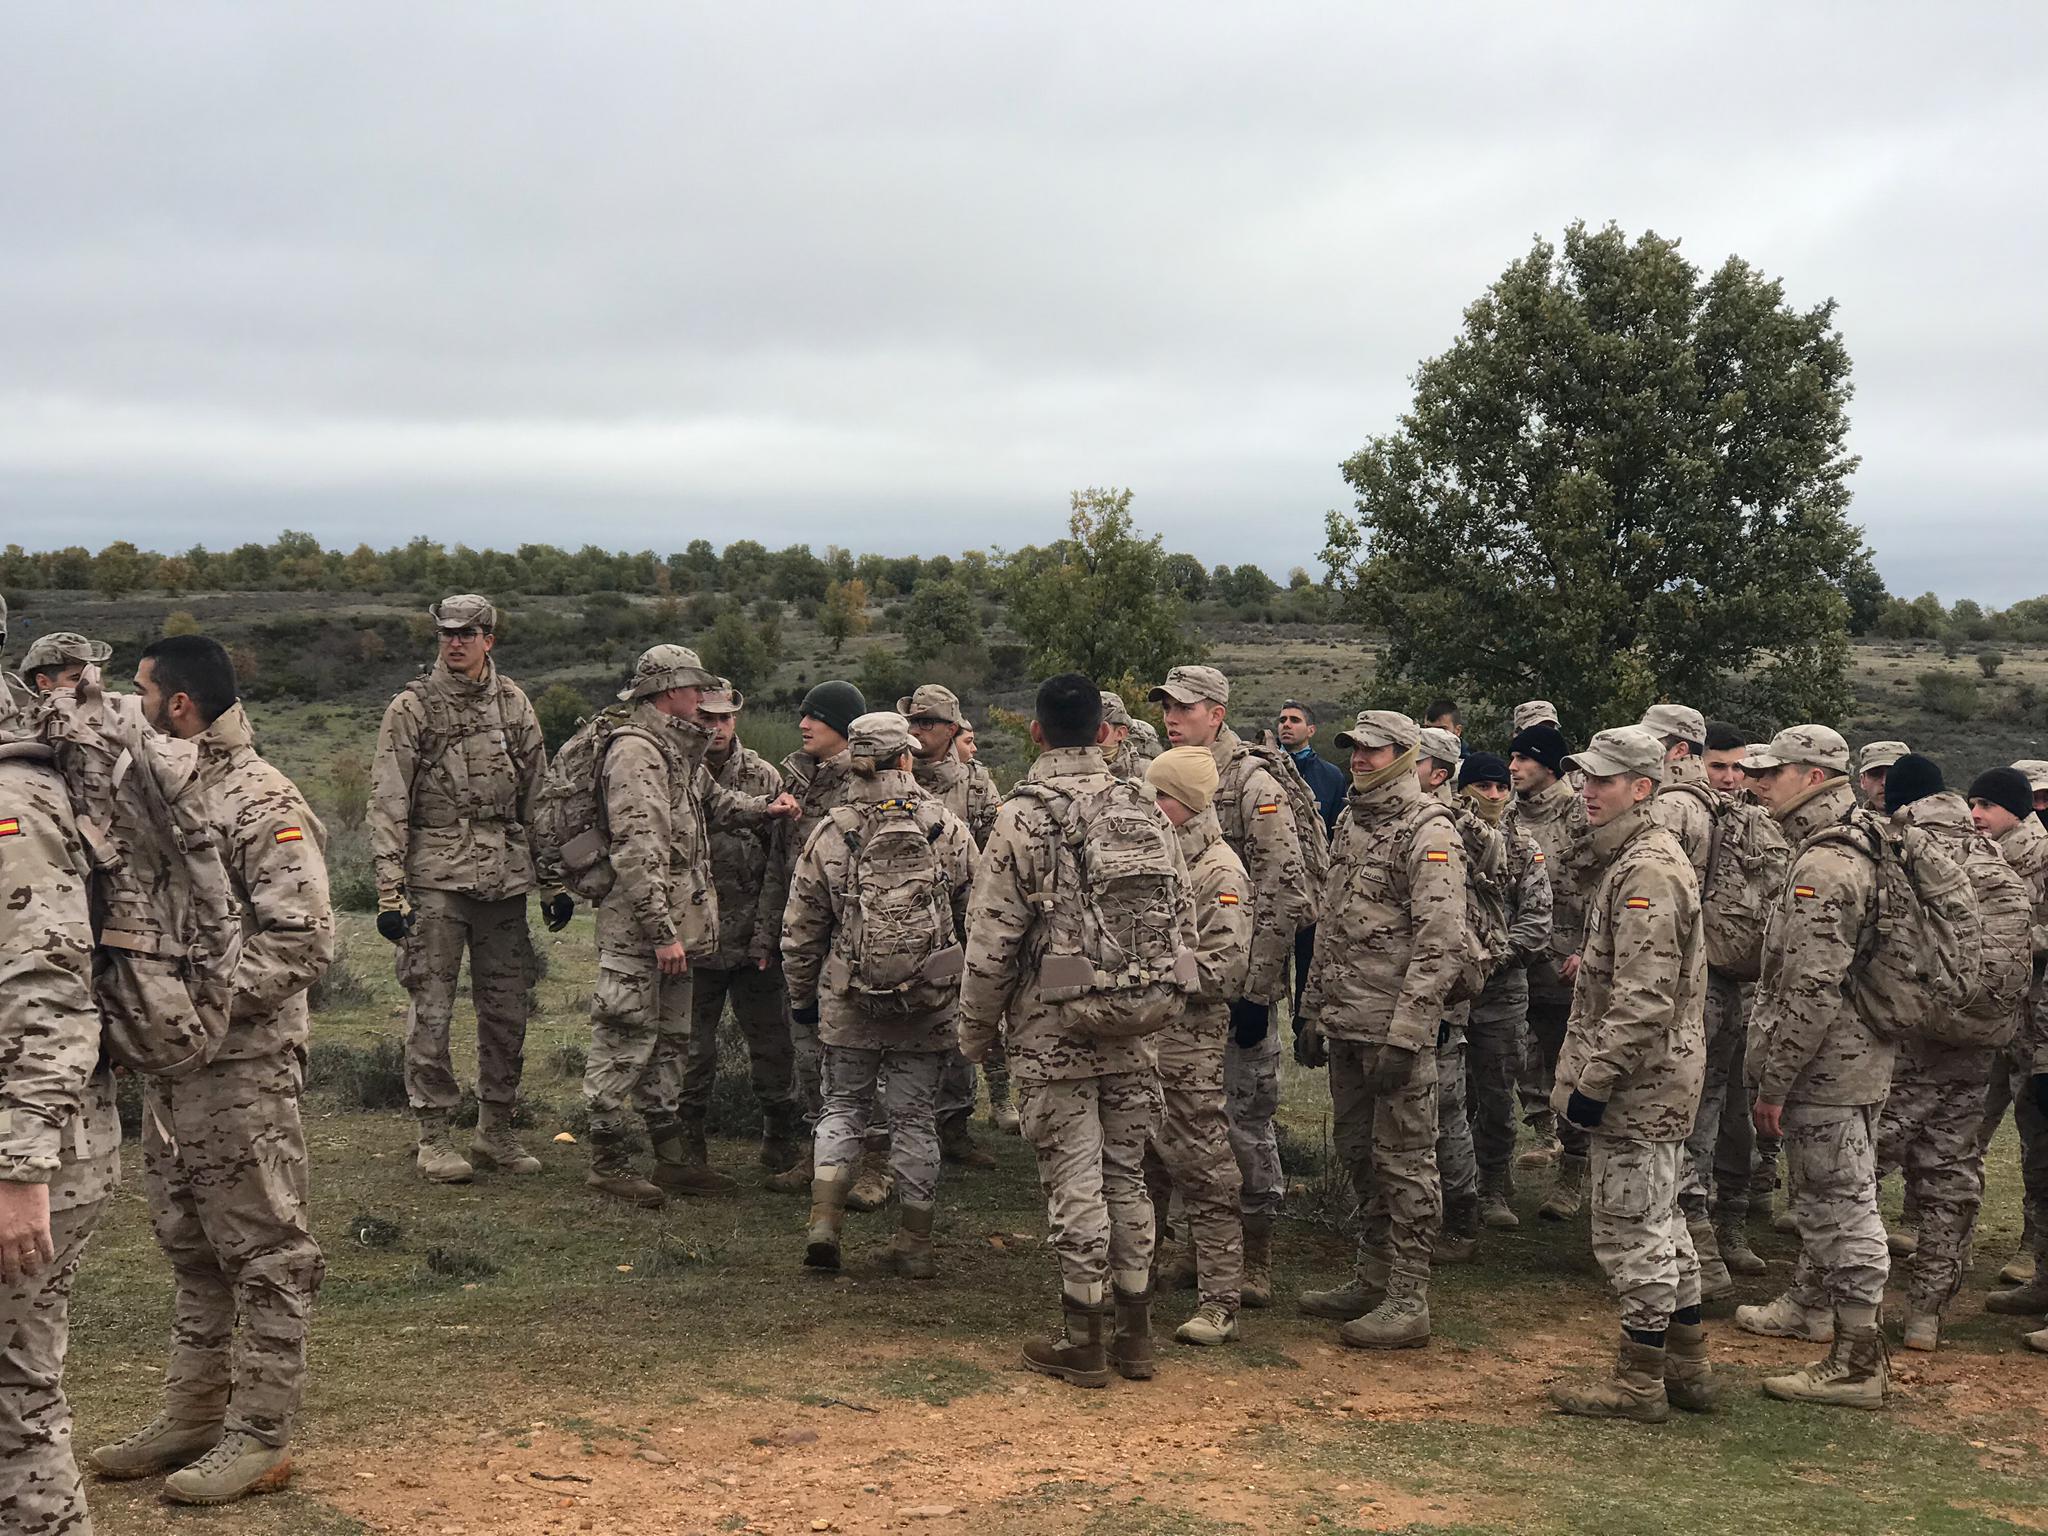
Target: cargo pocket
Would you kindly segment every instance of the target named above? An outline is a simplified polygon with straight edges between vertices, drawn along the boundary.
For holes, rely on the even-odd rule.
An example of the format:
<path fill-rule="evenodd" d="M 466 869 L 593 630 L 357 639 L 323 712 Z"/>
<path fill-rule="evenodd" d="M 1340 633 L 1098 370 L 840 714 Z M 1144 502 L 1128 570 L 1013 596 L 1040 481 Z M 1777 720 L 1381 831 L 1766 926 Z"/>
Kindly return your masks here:
<path fill-rule="evenodd" d="M 1624 1221 L 1641 1221 L 1650 1215 L 1653 1182 L 1650 1169 L 1645 1158 L 1631 1150 L 1600 1156 L 1592 1193 L 1593 1207 L 1602 1215 Z"/>
<path fill-rule="evenodd" d="M 599 1017 L 637 1030 L 650 1029 L 652 1025 L 656 992 L 659 985 L 659 971 L 652 959 L 641 961 L 630 957 L 601 954 L 593 995 L 593 1011 Z"/>

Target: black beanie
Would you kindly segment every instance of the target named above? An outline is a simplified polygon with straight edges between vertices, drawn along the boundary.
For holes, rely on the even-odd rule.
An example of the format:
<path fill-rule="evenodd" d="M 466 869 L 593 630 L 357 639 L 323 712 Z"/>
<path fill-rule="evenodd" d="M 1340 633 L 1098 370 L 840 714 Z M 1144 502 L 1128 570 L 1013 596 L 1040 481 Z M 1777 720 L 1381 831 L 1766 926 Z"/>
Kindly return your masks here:
<path fill-rule="evenodd" d="M 799 715 L 815 718 L 842 736 L 849 735 L 853 720 L 868 712 L 862 693 L 851 683 L 840 679 L 818 683 L 804 696 Z"/>
<path fill-rule="evenodd" d="M 1915 753 L 1907 753 L 1892 764 L 1885 778 L 1885 809 L 1894 813 L 1919 800 L 1942 791 L 1945 787 L 1941 768 L 1933 760 Z"/>
<path fill-rule="evenodd" d="M 1498 755 L 1486 752 L 1476 752 L 1465 757 L 1460 768 L 1457 781 L 1460 789 L 1476 783 L 1489 782 L 1511 787 L 1511 779 L 1507 765 Z"/>
<path fill-rule="evenodd" d="M 1510 753 L 1538 762 L 1554 775 L 1562 772 L 1564 760 L 1572 752 L 1569 743 L 1559 728 L 1550 722 L 1540 722 L 1523 729 L 1512 738 Z"/>
<path fill-rule="evenodd" d="M 2005 809 L 2022 821 L 2033 811 L 2032 790 L 2025 775 L 2010 767 L 2000 767 L 1983 772 L 1969 785 L 1968 798 L 1973 801 L 1982 800 Z"/>

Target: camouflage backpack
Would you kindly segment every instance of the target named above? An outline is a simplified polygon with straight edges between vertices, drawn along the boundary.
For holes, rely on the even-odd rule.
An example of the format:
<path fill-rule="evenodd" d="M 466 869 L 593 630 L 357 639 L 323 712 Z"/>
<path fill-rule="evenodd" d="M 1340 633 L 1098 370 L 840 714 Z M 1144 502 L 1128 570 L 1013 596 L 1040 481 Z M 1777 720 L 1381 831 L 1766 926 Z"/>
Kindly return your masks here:
<path fill-rule="evenodd" d="M 539 878 L 543 885 L 559 885 L 585 901 L 602 902 L 616 880 L 609 856 L 609 836 L 604 813 L 603 763 L 612 743 L 623 735 L 637 736 L 662 749 L 662 743 L 643 727 L 631 723 L 632 705 L 614 705 L 581 722 L 550 764 L 535 802 L 531 832 Z"/>
<path fill-rule="evenodd" d="M 1759 807 L 1717 797 L 1709 806 L 1713 821 L 1706 864 L 1700 881 L 1703 936 L 1709 966 L 1735 981 L 1750 982 L 1759 978 L 1768 919 L 1784 887 L 1792 850 L 1773 817 Z"/>
<path fill-rule="evenodd" d="M 91 908 L 95 945 L 93 985 L 110 1057 L 122 1067 L 167 1078 L 183 1077 L 213 1061 L 229 1031 L 243 921 L 223 852 L 212 799 L 199 780 L 196 744 L 148 730 L 127 699 L 109 698 L 89 684 L 42 701 L 39 725 L 67 791 L 94 870 Z"/>
<path fill-rule="evenodd" d="M 1451 1005 L 1479 998 L 1489 977 L 1510 957 L 1510 873 L 1505 839 L 1501 831 L 1461 804 L 1448 804 L 1432 799 L 1427 801 L 1410 823 L 1410 842 L 1432 819 L 1449 819 L 1460 835 L 1466 856 L 1466 949 L 1447 1001 Z"/>
<path fill-rule="evenodd" d="M 958 990 L 966 953 L 956 930 L 946 873 L 936 847 L 946 824 L 937 804 L 906 797 L 832 808 L 827 817 L 843 836 L 849 853 L 848 878 L 823 979 L 829 989 L 856 999 L 867 1012 L 922 1013 L 945 1005 Z"/>
<path fill-rule="evenodd" d="M 1048 916 L 1046 946 L 1040 968 L 1039 998 L 1060 1005 L 1087 1035 L 1109 1039 L 1151 1034 L 1179 1019 L 1196 982 L 1195 955 L 1183 946 L 1183 917 L 1191 900 L 1173 830 L 1144 786 L 1119 780 L 1100 791 L 1073 797 L 1039 781 L 1025 780 L 1012 796 L 1037 801 L 1051 817 L 1056 829 L 1053 866 L 1045 885 L 1031 895 L 1034 906 Z"/>
<path fill-rule="evenodd" d="M 1947 849 L 1962 869 L 1976 901 L 1981 931 L 1981 950 L 1977 986 L 1966 1004 L 1931 1021 L 1927 1037 L 1954 1046 L 2003 1048 L 2017 1032 L 2021 1008 L 2032 980 L 2032 902 L 2028 887 L 1989 840 L 1974 832 L 1946 840 Z"/>
<path fill-rule="evenodd" d="M 1311 898 L 1319 896 L 1328 873 L 1331 861 L 1330 844 L 1320 805 L 1296 762 L 1285 749 L 1262 743 L 1247 743 L 1248 750 L 1272 775 L 1286 796 L 1301 847 Z"/>

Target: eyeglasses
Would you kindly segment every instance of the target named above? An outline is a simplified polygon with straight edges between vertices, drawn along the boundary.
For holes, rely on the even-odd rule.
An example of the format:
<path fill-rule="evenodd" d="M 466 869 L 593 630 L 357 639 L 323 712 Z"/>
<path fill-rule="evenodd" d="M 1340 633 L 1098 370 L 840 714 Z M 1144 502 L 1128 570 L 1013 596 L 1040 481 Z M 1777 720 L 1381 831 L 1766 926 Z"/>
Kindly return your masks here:
<path fill-rule="evenodd" d="M 952 724 L 950 722 L 930 717 L 910 717 L 908 724 L 914 728 L 930 728 Z"/>
<path fill-rule="evenodd" d="M 440 630 L 440 638 L 444 642 L 473 640 L 489 632 L 474 626 L 467 626 L 461 628 Z"/>

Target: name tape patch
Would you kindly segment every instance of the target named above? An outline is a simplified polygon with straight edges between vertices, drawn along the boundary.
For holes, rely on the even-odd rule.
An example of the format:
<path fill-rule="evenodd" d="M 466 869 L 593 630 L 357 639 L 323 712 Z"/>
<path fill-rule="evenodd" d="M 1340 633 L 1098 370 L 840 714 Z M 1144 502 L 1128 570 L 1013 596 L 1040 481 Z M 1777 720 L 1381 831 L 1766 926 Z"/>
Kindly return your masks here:
<path fill-rule="evenodd" d="M 274 841 L 280 844 L 301 841 L 304 835 L 301 828 L 294 826 L 280 829 L 274 833 Z"/>

